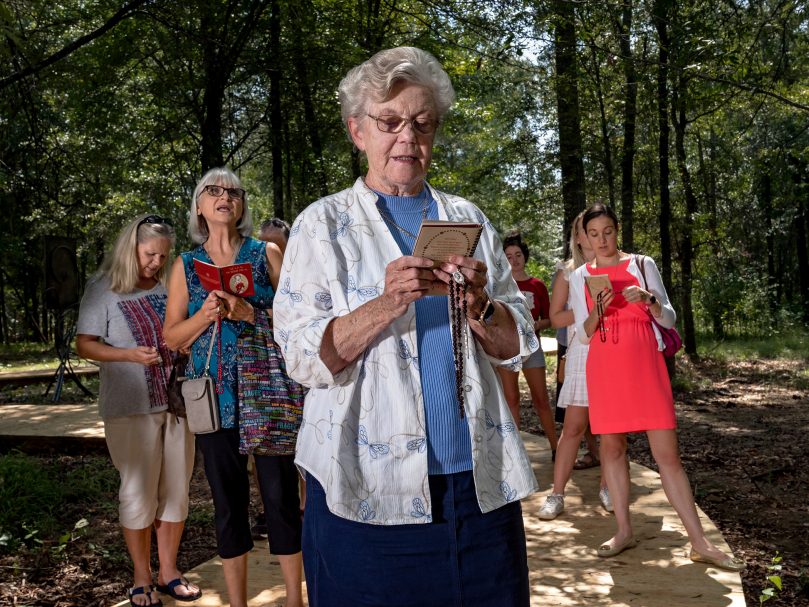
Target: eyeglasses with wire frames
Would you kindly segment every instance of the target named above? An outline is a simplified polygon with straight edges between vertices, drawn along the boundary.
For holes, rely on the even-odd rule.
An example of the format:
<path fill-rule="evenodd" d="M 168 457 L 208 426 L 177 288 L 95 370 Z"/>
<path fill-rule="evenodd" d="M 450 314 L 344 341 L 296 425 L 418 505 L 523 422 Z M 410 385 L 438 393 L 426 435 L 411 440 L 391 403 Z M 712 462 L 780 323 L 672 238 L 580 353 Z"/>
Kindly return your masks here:
<path fill-rule="evenodd" d="M 207 185 L 202 189 L 213 197 L 219 197 L 226 191 L 229 197 L 233 199 L 240 200 L 244 198 L 245 190 L 238 188 L 227 188 L 217 185 Z"/>
<path fill-rule="evenodd" d="M 171 219 L 152 214 L 147 216 L 138 223 L 138 228 L 144 224 L 164 224 L 168 225 L 173 228 L 173 223 Z"/>
<path fill-rule="evenodd" d="M 420 118 L 408 119 L 394 115 L 381 115 L 376 117 L 369 114 L 365 114 L 375 121 L 379 130 L 383 132 L 396 134 L 401 132 L 407 124 L 411 124 L 415 132 L 425 135 L 432 134 L 436 132 L 440 123 L 438 119 L 424 118 Z"/>

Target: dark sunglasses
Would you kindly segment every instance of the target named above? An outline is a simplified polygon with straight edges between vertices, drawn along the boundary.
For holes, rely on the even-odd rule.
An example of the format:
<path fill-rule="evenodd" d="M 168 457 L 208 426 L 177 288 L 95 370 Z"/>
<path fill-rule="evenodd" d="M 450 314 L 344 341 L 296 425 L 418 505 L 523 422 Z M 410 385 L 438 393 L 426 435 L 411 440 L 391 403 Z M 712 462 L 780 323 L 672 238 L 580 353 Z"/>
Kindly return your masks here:
<path fill-rule="evenodd" d="M 142 224 L 166 224 L 173 228 L 173 222 L 168 218 L 164 218 L 160 216 L 156 215 L 149 215 L 141 220 L 138 225 L 138 229 Z"/>

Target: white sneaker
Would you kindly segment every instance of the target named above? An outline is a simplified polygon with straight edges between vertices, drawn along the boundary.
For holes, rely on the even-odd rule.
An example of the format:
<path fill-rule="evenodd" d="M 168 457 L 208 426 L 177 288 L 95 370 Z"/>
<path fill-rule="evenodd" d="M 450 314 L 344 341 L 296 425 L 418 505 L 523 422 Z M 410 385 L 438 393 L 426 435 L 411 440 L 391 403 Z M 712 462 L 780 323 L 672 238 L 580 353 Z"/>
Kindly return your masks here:
<path fill-rule="evenodd" d="M 546 501 L 539 510 L 538 517 L 543 520 L 553 520 L 564 511 L 564 495 L 560 494 L 552 494 L 547 495 Z"/>
<path fill-rule="evenodd" d="M 614 510 L 611 499 L 608 487 L 605 487 L 599 491 L 599 497 L 604 508 L 609 512 L 613 512 Z"/>

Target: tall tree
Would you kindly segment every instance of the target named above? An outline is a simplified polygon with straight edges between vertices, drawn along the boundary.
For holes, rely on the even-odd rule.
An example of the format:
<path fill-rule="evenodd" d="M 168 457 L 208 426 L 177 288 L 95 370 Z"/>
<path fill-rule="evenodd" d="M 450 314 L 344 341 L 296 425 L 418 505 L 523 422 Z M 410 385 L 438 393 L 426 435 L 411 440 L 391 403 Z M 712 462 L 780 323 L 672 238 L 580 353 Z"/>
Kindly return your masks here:
<path fill-rule="evenodd" d="M 270 127 L 272 174 L 273 211 L 274 217 L 285 218 L 284 205 L 283 156 L 283 121 L 281 103 L 281 46 L 280 42 L 281 28 L 281 14 L 279 0 L 271 0 L 270 9 L 269 45 L 270 113 Z"/>
<path fill-rule="evenodd" d="M 200 155 L 202 172 L 225 163 L 223 144 L 223 112 L 225 96 L 233 73 L 242 57 L 242 53 L 247 47 L 256 31 L 264 22 L 263 17 L 270 0 L 247 0 L 225 4 L 212 0 L 200 0 L 200 44 L 202 49 L 204 76 L 204 91 L 198 113 L 201 125 L 200 134 L 201 146 Z"/>
<path fill-rule="evenodd" d="M 772 188 L 772 180 L 769 167 L 764 165 L 763 169 L 761 199 L 762 212 L 765 224 L 765 238 L 767 258 L 768 293 L 767 297 L 769 301 L 771 310 L 775 312 L 777 303 L 775 293 L 778 282 L 775 267 L 775 237 L 772 218 L 773 211 Z"/>
<path fill-rule="evenodd" d="M 574 2 L 567 0 L 554 1 L 554 41 L 556 70 L 555 87 L 556 94 L 560 161 L 564 218 L 564 229 L 571 225 L 573 220 L 586 206 L 586 198 L 578 87 L 578 60 Z"/>
<path fill-rule="evenodd" d="M 693 235 L 698 203 L 693 187 L 691 175 L 688 167 L 685 143 L 685 137 L 687 124 L 686 111 L 688 82 L 687 77 L 681 75 L 677 80 L 672 102 L 672 120 L 675 131 L 675 146 L 678 170 L 683 188 L 686 205 L 681 237 L 681 284 L 684 337 L 683 342 L 686 353 L 693 357 L 697 357 L 696 334 L 693 310 Z"/>
<path fill-rule="evenodd" d="M 607 180 L 609 203 L 612 208 L 615 208 L 615 202 L 614 171 L 612 160 L 611 146 L 607 119 L 605 109 L 603 90 L 601 79 L 601 72 L 596 50 L 593 45 L 592 48 L 593 71 L 595 76 L 596 88 L 599 106 L 601 131 L 604 150 L 604 163 Z"/>
<path fill-rule="evenodd" d="M 328 196 L 328 189 L 325 172 L 325 166 L 321 136 L 316 114 L 307 65 L 307 60 L 304 41 L 307 36 L 304 30 L 304 16 L 302 10 L 299 6 L 294 12 L 293 38 L 294 48 L 292 60 L 295 68 L 297 79 L 297 85 L 300 91 L 304 109 L 305 124 L 315 163 L 315 172 L 319 195 L 323 197 Z"/>
<path fill-rule="evenodd" d="M 796 249 L 798 266 L 800 299 L 801 303 L 803 323 L 809 325 L 809 261 L 807 253 L 807 234 L 806 207 L 804 200 L 809 189 L 803 181 L 801 174 L 801 163 L 795 162 L 793 173 L 793 190 L 795 199 L 796 213 L 795 225 L 796 229 L 797 245 Z"/>
<path fill-rule="evenodd" d="M 622 174 L 621 195 L 622 249 L 633 253 L 635 249 L 634 238 L 634 167 L 638 85 L 631 44 L 633 9 L 631 1 L 625 3 L 623 7 L 620 34 L 619 38 L 626 82 L 625 86 L 624 113 L 623 129 L 624 133 L 621 164 Z"/>
<path fill-rule="evenodd" d="M 659 226 L 661 257 L 661 276 L 668 294 L 673 294 L 672 274 L 671 237 L 670 233 L 671 211 L 670 193 L 669 138 L 670 131 L 668 118 L 669 104 L 668 68 L 670 42 L 668 32 L 668 4 L 670 0 L 656 0 L 654 6 L 654 24 L 658 34 L 658 45 L 659 51 L 657 77 L 658 156 L 659 160 L 658 166 L 660 195 Z"/>

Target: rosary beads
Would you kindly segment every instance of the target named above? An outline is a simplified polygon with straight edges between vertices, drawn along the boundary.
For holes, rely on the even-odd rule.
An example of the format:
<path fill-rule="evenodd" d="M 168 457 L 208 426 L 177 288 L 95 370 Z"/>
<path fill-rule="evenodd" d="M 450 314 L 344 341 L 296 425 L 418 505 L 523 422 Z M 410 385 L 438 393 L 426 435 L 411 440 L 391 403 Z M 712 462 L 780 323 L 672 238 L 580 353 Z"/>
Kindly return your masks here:
<path fill-rule="evenodd" d="M 606 330 L 604 320 L 604 316 L 605 310 L 603 304 L 603 291 L 598 293 L 596 302 L 598 309 L 598 326 L 600 335 L 600 339 L 602 343 L 606 342 Z"/>
<path fill-rule="evenodd" d="M 465 332 L 463 324 L 466 318 L 467 306 L 466 296 L 468 285 L 460 271 L 456 270 L 452 275 L 452 279 L 449 283 L 450 289 L 450 303 L 453 329 L 452 333 L 456 380 L 456 389 L 460 418 L 464 419 L 464 372 L 463 368 L 464 362 L 463 344 L 461 334 Z"/>

